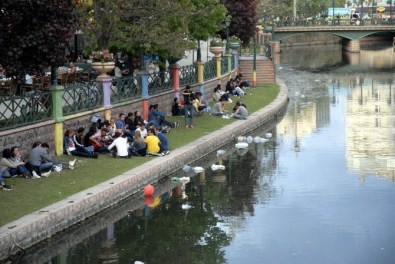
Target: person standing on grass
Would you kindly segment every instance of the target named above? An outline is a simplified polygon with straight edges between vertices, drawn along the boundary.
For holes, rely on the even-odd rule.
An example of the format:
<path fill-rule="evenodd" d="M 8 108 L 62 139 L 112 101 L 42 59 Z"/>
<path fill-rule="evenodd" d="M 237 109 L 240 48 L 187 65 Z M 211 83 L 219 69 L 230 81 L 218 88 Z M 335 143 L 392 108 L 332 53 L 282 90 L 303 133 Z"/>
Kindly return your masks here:
<path fill-rule="evenodd" d="M 194 113 L 193 102 L 195 98 L 194 96 L 194 92 L 192 91 L 192 87 L 189 85 L 188 84 L 183 92 L 184 104 L 184 116 L 186 128 L 193 128 L 193 119 Z"/>

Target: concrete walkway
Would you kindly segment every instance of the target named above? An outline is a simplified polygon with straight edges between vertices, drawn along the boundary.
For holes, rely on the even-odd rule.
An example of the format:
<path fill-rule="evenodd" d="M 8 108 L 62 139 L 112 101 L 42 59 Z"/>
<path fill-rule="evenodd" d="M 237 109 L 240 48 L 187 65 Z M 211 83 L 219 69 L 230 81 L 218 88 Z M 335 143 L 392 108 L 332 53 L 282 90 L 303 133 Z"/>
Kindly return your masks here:
<path fill-rule="evenodd" d="M 182 147 L 173 151 L 170 155 L 152 160 L 98 185 L 71 196 L 61 201 L 0 227 L 0 261 L 10 254 L 15 254 L 20 246 L 25 249 L 94 215 L 101 211 L 138 192 L 147 184 L 156 182 L 187 164 L 191 163 L 216 150 L 229 142 L 234 141 L 237 136 L 242 135 L 277 117 L 278 113 L 282 111 L 287 105 L 288 99 L 288 93 L 284 83 L 278 80 L 281 89 L 278 96 L 271 104 L 260 110 L 251 114 L 247 120 L 239 120 Z"/>

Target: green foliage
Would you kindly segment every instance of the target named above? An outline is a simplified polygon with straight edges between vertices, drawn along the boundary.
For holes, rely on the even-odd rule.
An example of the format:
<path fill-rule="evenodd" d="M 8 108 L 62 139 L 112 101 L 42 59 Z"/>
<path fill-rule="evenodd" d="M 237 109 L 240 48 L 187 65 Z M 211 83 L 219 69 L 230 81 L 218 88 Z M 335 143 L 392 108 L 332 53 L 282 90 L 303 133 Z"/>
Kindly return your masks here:
<path fill-rule="evenodd" d="M 193 7 L 190 1 L 168 1 L 164 0 L 150 1 L 130 0 L 132 1 L 114 0 L 95 0 L 92 5 L 81 6 L 79 20 L 83 31 L 90 35 L 90 43 L 88 49 L 93 50 L 106 48 L 112 51 L 122 51 L 130 54 L 139 55 L 142 53 L 147 54 L 155 54 L 160 55 L 166 58 L 183 56 L 185 51 L 193 47 L 193 43 L 188 40 L 188 17 Z"/>
<path fill-rule="evenodd" d="M 64 64 L 65 53 L 68 40 L 73 37 L 75 18 L 72 0 L 61 0 L 45 1 L 41 0 L 31 1 L 25 0 L 21 1 L 9 0 L 1 0 L 0 5 L 0 63 L 6 67 L 8 74 L 16 76 L 22 75 L 27 70 L 42 69 L 50 65 L 59 66 Z"/>
<path fill-rule="evenodd" d="M 0 192 L 0 206 L 7 209 L 0 214 L 0 226 L 33 212 L 43 207 L 64 199 L 69 196 L 88 188 L 110 179 L 142 164 L 153 159 L 158 159 L 158 157 L 134 157 L 130 160 L 120 159 L 115 159 L 103 154 L 97 159 L 79 158 L 75 170 L 64 170 L 59 173 L 53 172 L 49 178 L 34 180 L 29 180 L 18 178 L 7 179 L 5 183 L 13 185 L 13 191 L 9 192 Z M 181 147 L 230 123 L 237 121 L 233 119 L 228 120 L 206 114 L 195 119 L 195 127 L 192 129 L 187 129 L 181 124 L 179 128 L 171 130 L 167 136 L 171 150 Z M 265 84 L 253 90 L 249 90 L 247 94 L 242 101 L 247 104 L 249 112 L 251 113 L 260 109 L 272 102 L 279 92 L 279 87 L 275 84 Z M 183 125 L 183 117 L 173 117 L 170 119 L 180 121 Z M 71 160 L 70 156 L 61 156 L 60 159 L 65 160 Z M 230 112 L 234 104 L 228 104 L 226 108 Z M 11 204 L 19 206 L 8 206 Z"/>
<path fill-rule="evenodd" d="M 229 29 L 229 35 L 234 35 L 240 38 L 244 44 L 248 44 L 256 31 L 257 20 L 258 21 L 256 12 L 257 4 L 257 0 L 220 0 L 226 6 L 228 13 L 231 17 L 231 23 Z M 226 31 L 224 30 L 219 33 L 224 39 L 226 36 Z"/>
<path fill-rule="evenodd" d="M 206 40 L 217 32 L 225 27 L 224 20 L 225 20 L 227 11 L 224 5 L 219 2 L 219 0 L 191 0 L 194 6 L 194 9 L 190 17 L 189 24 L 189 29 L 191 38 L 195 40 Z"/>

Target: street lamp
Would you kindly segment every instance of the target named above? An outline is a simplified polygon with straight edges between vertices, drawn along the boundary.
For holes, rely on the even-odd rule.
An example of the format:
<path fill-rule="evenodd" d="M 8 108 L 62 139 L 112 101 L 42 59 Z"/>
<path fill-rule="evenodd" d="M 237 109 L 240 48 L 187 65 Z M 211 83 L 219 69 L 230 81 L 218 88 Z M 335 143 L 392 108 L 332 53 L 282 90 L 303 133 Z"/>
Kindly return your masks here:
<path fill-rule="evenodd" d="M 231 23 L 231 19 L 232 18 L 228 17 L 225 19 L 226 31 L 226 48 L 225 50 L 227 55 L 229 47 L 228 43 L 229 33 L 229 28 Z"/>
<path fill-rule="evenodd" d="M 78 35 L 82 35 L 83 34 L 82 30 L 76 30 L 74 34 L 74 58 L 76 62 L 78 58 Z"/>

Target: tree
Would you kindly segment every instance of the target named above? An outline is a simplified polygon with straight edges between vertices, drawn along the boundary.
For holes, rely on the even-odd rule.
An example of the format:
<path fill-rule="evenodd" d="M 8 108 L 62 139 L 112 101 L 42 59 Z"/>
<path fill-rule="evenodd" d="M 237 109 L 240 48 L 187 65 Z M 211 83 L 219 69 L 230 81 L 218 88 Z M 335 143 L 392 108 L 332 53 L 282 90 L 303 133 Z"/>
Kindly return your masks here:
<path fill-rule="evenodd" d="M 71 0 L 37 0 L 33 1 L 27 0 L 1 0 L 0 5 L 0 63 L 6 67 L 7 73 L 13 76 L 20 76 L 25 70 L 37 70 L 42 69 L 48 66 L 58 66 L 64 64 L 67 43 L 74 32 L 74 27 L 75 17 L 73 4 Z"/>
<path fill-rule="evenodd" d="M 79 8 L 79 23 L 83 30 L 90 38 L 88 48 L 89 50 L 106 48 L 115 51 L 123 51 L 130 54 L 152 53 L 167 58 L 179 56 L 183 55 L 185 50 L 190 49 L 192 45 L 188 38 L 188 17 L 193 7 L 189 1 L 178 1 L 156 0 L 152 1 L 130 0 L 94 0 L 92 1 L 85 1 Z"/>
<path fill-rule="evenodd" d="M 191 39 L 198 41 L 198 54 L 197 59 L 200 60 L 200 40 L 206 40 L 225 27 L 224 22 L 226 17 L 227 11 L 226 7 L 217 0 L 191 0 L 194 6 L 194 10 L 190 18 L 189 26 L 190 34 Z"/>
<path fill-rule="evenodd" d="M 221 0 L 226 7 L 230 16 L 232 17 L 231 23 L 229 29 L 229 34 L 234 35 L 240 38 L 245 46 L 247 45 L 256 32 L 256 27 L 258 19 L 257 16 L 257 0 Z M 221 35 L 224 39 L 226 36 L 226 32 L 222 30 Z"/>

